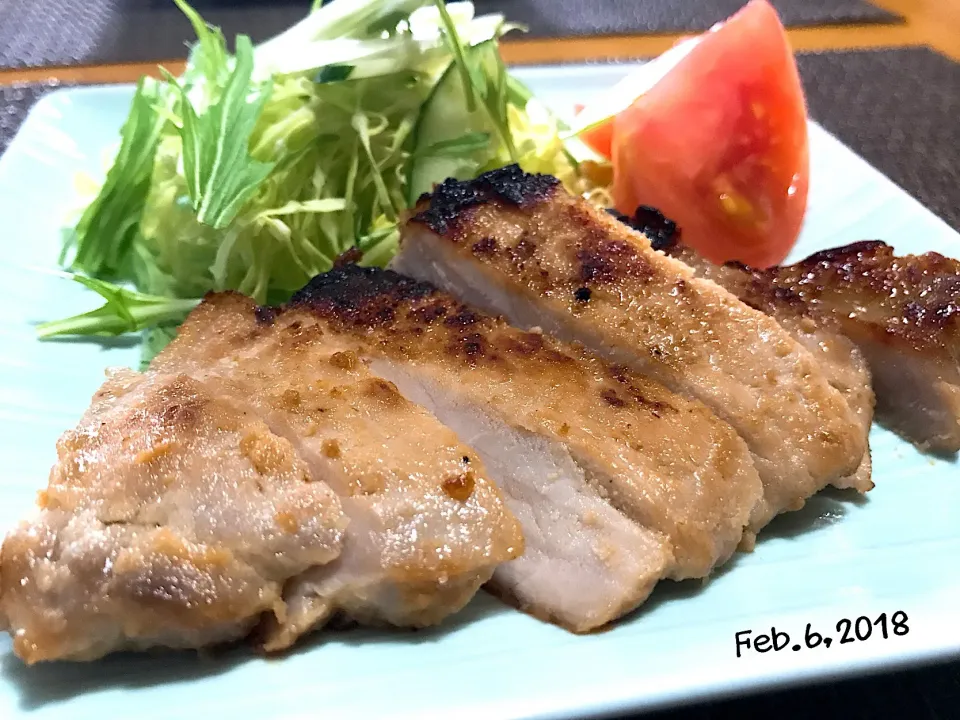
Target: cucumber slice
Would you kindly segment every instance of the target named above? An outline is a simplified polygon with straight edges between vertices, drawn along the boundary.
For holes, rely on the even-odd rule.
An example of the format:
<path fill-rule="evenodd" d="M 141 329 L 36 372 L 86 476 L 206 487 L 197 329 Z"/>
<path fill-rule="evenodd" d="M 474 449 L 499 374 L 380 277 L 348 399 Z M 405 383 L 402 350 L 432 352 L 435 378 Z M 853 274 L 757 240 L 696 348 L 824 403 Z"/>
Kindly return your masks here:
<path fill-rule="evenodd" d="M 432 191 L 434 185 L 448 178 L 463 180 L 474 177 L 497 158 L 499 142 L 479 98 L 474 112 L 469 111 L 461 70 L 455 62 L 451 62 L 440 78 L 423 105 L 413 133 L 413 153 L 409 167 L 407 199 L 411 207 L 423 193 Z M 466 49 L 465 56 L 468 67 L 474 70 L 483 87 L 493 78 L 498 78 L 505 72 L 496 41 L 491 40 Z M 510 88 L 510 95 L 517 95 L 515 88 Z M 489 137 L 488 142 L 483 142 L 484 133 Z"/>

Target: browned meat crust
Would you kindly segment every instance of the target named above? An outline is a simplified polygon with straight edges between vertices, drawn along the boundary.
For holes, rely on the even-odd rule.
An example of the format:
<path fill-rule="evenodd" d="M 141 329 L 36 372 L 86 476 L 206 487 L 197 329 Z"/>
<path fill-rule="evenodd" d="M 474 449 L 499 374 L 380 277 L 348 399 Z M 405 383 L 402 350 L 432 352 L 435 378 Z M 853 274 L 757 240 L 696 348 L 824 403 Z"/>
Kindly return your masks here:
<path fill-rule="evenodd" d="M 339 330 L 365 333 L 373 328 L 386 332 L 379 344 L 401 348 L 406 357 L 413 358 L 433 352 L 433 346 L 425 347 L 417 341 L 432 326 L 442 329 L 435 336 L 443 341 L 442 354 L 465 367 L 488 364 L 513 372 L 525 372 L 536 367 L 541 378 L 549 379 L 552 373 L 581 372 L 577 358 L 540 333 L 518 331 L 504 325 L 501 320 L 481 313 L 433 287 L 391 271 L 343 265 L 317 277 L 294 296 L 287 308 L 258 309 L 258 317 L 273 320 L 281 313 L 303 308 L 323 318 Z M 648 397 L 626 368 L 598 363 L 596 367 L 606 372 L 608 378 L 599 391 L 604 402 L 612 408 L 635 407 L 655 416 L 682 411 L 670 403 L 681 400 L 661 388 L 656 396 Z"/>
<path fill-rule="evenodd" d="M 714 265 L 692 250 L 679 244 L 675 235 L 659 245 L 669 256 L 680 260 L 695 270 L 699 276 L 714 282 L 735 295 L 743 302 L 771 316 L 815 357 L 831 385 L 841 392 L 859 419 L 867 450 L 856 472 L 833 482 L 836 487 L 851 488 L 866 492 L 873 488 L 869 439 L 875 406 L 875 397 L 871 383 L 871 375 L 865 359 L 857 346 L 843 334 L 834 321 L 814 318 L 805 304 L 796 300 L 792 293 L 782 293 L 771 287 L 759 275 L 739 264 Z M 636 220 L 620 218 L 635 227 Z"/>
<path fill-rule="evenodd" d="M 820 327 L 844 334 L 858 346 L 869 362 L 877 397 L 877 419 L 920 447 L 952 454 L 960 449 L 960 262 L 935 252 L 897 257 L 892 247 L 880 241 L 864 241 L 812 254 L 794 265 L 758 270 L 733 263 L 715 271 L 731 281 L 724 284 L 750 305 L 776 316 L 812 317 Z M 668 247 L 667 252 L 687 261 L 688 250 Z"/>
<path fill-rule="evenodd" d="M 425 194 L 418 200 L 418 208 L 429 198 L 429 204 L 415 216 L 415 220 L 424 224 L 438 234 L 447 234 L 459 220 L 462 214 L 471 208 L 482 205 L 493 200 L 499 200 L 521 208 L 530 207 L 549 198 L 560 183 L 553 176 L 525 174 L 517 164 L 487 172 L 470 182 L 445 182 L 437 186 L 432 194 Z"/>
<path fill-rule="evenodd" d="M 960 347 L 960 262 L 935 252 L 897 257 L 892 247 L 880 241 L 865 241 L 816 253 L 793 265 L 768 271 L 766 287 L 782 301 L 801 303 L 816 311 L 846 319 L 843 324 L 849 334 L 936 355 L 956 373 L 956 364 Z"/>
<path fill-rule="evenodd" d="M 565 341 L 577 342 L 662 384 L 677 393 L 701 401 L 745 438 L 767 490 L 768 507 L 756 517 L 757 530 L 776 513 L 801 507 L 808 496 L 857 469 L 866 449 L 859 423 L 839 392 L 831 387 L 810 353 L 771 319 L 651 247 L 650 240 L 568 193 L 550 177 L 524 175 L 517 167 L 508 167 L 467 182 L 446 181 L 421 199 L 404 228 L 400 252 L 393 264 L 400 272 L 441 285 L 443 289 L 490 312 L 500 313 L 520 328 L 538 328 Z"/>
<path fill-rule="evenodd" d="M 15 653 L 29 663 L 57 659 L 90 660 L 116 650 L 155 647 L 198 647 L 241 638 L 262 620 L 266 650 L 280 650 L 339 612 L 360 623 L 422 627 L 434 624 L 464 607 L 501 562 L 518 557 L 524 546 L 519 526 L 473 450 L 423 408 L 408 401 L 330 335 L 297 333 L 295 326 L 274 327 L 250 299 L 233 293 L 209 296 L 189 317 L 174 340 L 145 373 L 117 372 L 102 386 L 77 428 L 60 438 L 57 461 L 36 513 L 6 536 L 0 555 L 0 619 L 13 636 Z"/>
<path fill-rule="evenodd" d="M 389 271 L 346 266 L 313 279 L 286 307 L 258 313 L 265 321 L 308 331 L 309 317 L 323 319 L 323 332 L 357 339 L 357 354 L 367 358 L 388 358 L 440 383 L 459 385 L 463 402 L 491 409 L 514 424 L 583 454 L 578 462 L 595 463 L 614 483 L 603 491 L 616 508 L 635 521 L 668 537 L 677 565 L 668 571 L 671 577 L 700 577 L 729 556 L 754 511 L 760 506 L 761 485 L 745 445 L 735 432 L 701 403 L 684 398 L 621 365 L 608 363 L 591 353 L 561 343 L 543 333 L 521 331 L 426 284 Z"/>

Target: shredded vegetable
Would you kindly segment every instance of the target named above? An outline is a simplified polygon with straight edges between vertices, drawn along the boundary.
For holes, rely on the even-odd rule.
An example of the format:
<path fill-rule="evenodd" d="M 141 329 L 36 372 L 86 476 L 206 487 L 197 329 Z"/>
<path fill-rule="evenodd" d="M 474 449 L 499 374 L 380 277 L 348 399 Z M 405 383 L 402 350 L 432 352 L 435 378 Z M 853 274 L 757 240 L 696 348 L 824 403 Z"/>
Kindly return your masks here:
<path fill-rule="evenodd" d="M 555 174 L 573 191 L 586 193 L 579 167 L 560 138 L 560 125 L 498 61 L 494 70 L 467 62 L 468 49 L 498 38 L 512 28 L 501 15 L 475 16 L 472 3 L 419 0 L 335 0 L 316 8 L 303 21 L 256 48 L 246 36 L 237 36 L 233 54 L 220 30 L 209 26 L 184 0 L 175 0 L 198 34 L 183 75 L 138 83 L 114 160 L 99 191 L 68 234 L 62 263 L 82 282 L 106 298 L 100 309 L 40 327 L 44 337 L 62 334 L 100 335 L 153 329 L 144 346 L 148 358 L 173 335 L 172 329 L 206 292 L 233 288 L 262 302 L 282 302 L 351 247 L 359 247 L 364 265 L 385 265 L 396 251 L 399 219 L 407 207 L 410 166 L 424 153 L 447 157 L 472 157 L 483 150 L 495 165 L 518 161 L 527 170 Z M 486 114 L 485 128 L 415 149 L 413 134 L 428 96 L 444 72 L 453 65 L 462 73 L 468 91 L 462 101 Z"/>

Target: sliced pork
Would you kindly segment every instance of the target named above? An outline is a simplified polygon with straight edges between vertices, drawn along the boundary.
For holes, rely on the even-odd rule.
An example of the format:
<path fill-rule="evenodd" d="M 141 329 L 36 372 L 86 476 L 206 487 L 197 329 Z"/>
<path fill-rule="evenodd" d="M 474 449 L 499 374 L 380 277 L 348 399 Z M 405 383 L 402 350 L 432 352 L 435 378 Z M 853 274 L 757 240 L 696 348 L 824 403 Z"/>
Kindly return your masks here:
<path fill-rule="evenodd" d="M 779 511 L 799 509 L 810 495 L 857 470 L 866 451 L 860 422 L 840 393 L 832 387 L 812 356 L 770 317 L 746 305 L 714 283 L 696 277 L 690 268 L 653 250 L 648 239 L 580 199 L 569 196 L 553 177 L 526 175 L 514 166 L 488 173 L 471 182 L 446 181 L 419 202 L 406 225 L 394 269 L 435 284 L 488 311 L 504 315 L 517 327 L 539 328 L 566 341 L 577 341 L 617 363 L 649 376 L 682 395 L 699 400 L 732 425 L 746 441 L 765 486 L 766 508 L 753 518 L 753 529 L 759 529 Z"/>
<path fill-rule="evenodd" d="M 154 646 L 196 647 L 246 636 L 264 613 L 283 612 L 283 582 L 310 567 L 326 565 L 341 555 L 346 521 L 338 496 L 320 478 L 312 482 L 307 468 L 290 443 L 276 436 L 243 404 L 215 396 L 206 386 L 183 374 L 139 374 L 121 370 L 103 385 L 80 424 L 58 441 L 58 459 L 46 490 L 40 493 L 38 514 L 9 533 L 2 547 L 0 610 L 12 635 L 16 654 L 28 663 L 58 659 L 89 660 L 118 649 Z"/>
<path fill-rule="evenodd" d="M 867 449 L 857 470 L 852 474 L 833 481 L 833 486 L 866 492 L 873 488 L 869 447 L 869 434 L 873 419 L 875 402 L 869 367 L 858 347 L 841 332 L 836 322 L 826 318 L 814 316 L 803 302 L 799 302 L 790 294 L 775 291 L 764 275 L 737 264 L 713 265 L 691 249 L 674 242 L 665 242 L 654 246 L 691 267 L 699 276 L 714 282 L 738 297 L 743 302 L 771 316 L 803 346 L 810 352 L 832 386 L 839 390 L 856 414 Z"/>
<path fill-rule="evenodd" d="M 286 308 L 260 311 L 265 332 L 288 337 L 291 344 L 322 336 L 325 342 L 342 346 L 346 364 L 364 361 L 372 372 L 395 385 L 401 394 L 429 409 L 474 449 L 508 498 L 509 507 L 524 526 L 525 555 L 496 569 L 493 580 L 494 590 L 527 611 L 579 632 L 597 627 L 640 605 L 660 578 L 703 577 L 735 551 L 752 516 L 763 511 L 761 483 L 742 439 L 701 404 L 680 398 L 658 384 L 536 333 L 520 331 L 457 301 L 430 286 L 385 271 L 346 266 L 314 279 Z"/>
<path fill-rule="evenodd" d="M 869 241 L 819 252 L 795 264 L 761 271 L 732 266 L 722 272 L 748 291 L 754 303 L 775 303 L 779 307 L 790 307 L 814 320 L 818 327 L 841 333 L 855 343 L 869 364 L 876 401 L 877 420 L 923 449 L 951 455 L 960 449 L 960 262 L 934 252 L 896 257 L 893 248 L 881 242 Z"/>
<path fill-rule="evenodd" d="M 155 359 L 154 368 L 183 367 L 227 395 L 247 398 L 273 430 L 292 444 L 316 474 L 325 477 L 339 496 L 348 519 L 343 552 L 335 564 L 305 572 L 287 584 L 287 620 L 271 626 L 267 649 L 283 648 L 305 629 L 323 621 L 338 610 L 363 623 L 420 626 L 434 624 L 465 605 L 499 562 L 518 556 L 524 544 L 517 521 L 503 505 L 501 495 L 471 448 L 424 410 L 403 398 L 393 385 L 368 370 L 342 341 L 312 325 L 284 327 L 268 322 L 274 311 L 256 308 L 248 298 L 228 292 L 208 298 L 180 329 L 177 340 Z"/>
<path fill-rule="evenodd" d="M 119 372 L 105 383 L 77 428 L 63 436 L 47 490 L 40 495 L 38 513 L 9 533 L 0 556 L 0 617 L 14 638 L 14 651 L 28 663 L 57 659 L 90 660 L 115 650 L 155 646 L 197 647 L 243 637 L 257 627 L 268 649 L 281 649 L 338 613 L 358 622 L 418 626 L 436 623 L 464 606 L 500 563 L 515 557 L 523 550 L 520 530 L 476 454 L 430 414 L 402 398 L 393 387 L 315 336 L 307 342 L 257 322 L 243 298 L 228 296 L 201 305 L 186 322 L 179 336 L 146 373 Z"/>

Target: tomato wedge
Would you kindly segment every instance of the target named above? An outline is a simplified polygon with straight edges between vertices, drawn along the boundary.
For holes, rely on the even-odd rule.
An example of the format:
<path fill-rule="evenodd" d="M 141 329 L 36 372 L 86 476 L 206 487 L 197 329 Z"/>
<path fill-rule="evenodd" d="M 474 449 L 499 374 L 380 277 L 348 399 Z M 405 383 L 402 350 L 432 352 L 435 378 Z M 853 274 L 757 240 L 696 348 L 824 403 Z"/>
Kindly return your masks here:
<path fill-rule="evenodd" d="M 589 147 L 603 157 L 610 158 L 612 152 L 613 130 L 613 117 L 607 121 L 599 123 L 597 125 L 590 127 L 579 135 L 580 139 Z"/>
<path fill-rule="evenodd" d="M 735 260 L 760 268 L 781 263 L 797 240 L 806 208 L 809 178 L 809 157 L 805 102 L 795 60 L 779 18 L 767 0 L 752 0 L 741 11 L 706 34 L 661 79 L 614 118 L 611 153 L 614 169 L 614 198 L 617 209 L 630 215 L 638 205 L 654 206 L 679 224 L 685 242 L 715 264 Z"/>
<path fill-rule="evenodd" d="M 699 36 L 687 36 L 679 39 L 669 50 L 630 73 L 610 89 L 603 94 L 599 101 L 576 108 L 577 116 L 574 126 L 576 136 L 595 152 L 603 157 L 610 159 L 612 154 L 612 142 L 615 116 L 630 107 L 634 100 L 651 88 L 671 70 L 700 40 Z"/>

